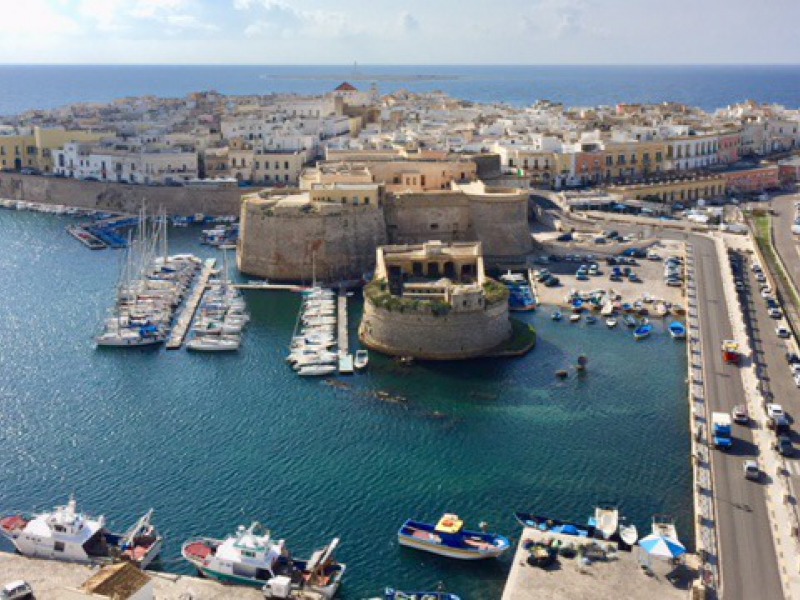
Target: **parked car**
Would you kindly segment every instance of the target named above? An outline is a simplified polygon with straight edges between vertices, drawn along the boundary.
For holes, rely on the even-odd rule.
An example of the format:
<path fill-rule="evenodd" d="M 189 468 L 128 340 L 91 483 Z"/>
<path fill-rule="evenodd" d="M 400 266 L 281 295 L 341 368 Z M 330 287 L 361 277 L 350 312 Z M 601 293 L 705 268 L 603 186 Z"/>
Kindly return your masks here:
<path fill-rule="evenodd" d="M 744 283 L 740 280 L 736 280 L 735 285 L 736 290 L 741 291 L 742 291 L 746 288 L 745 287 Z"/>
<path fill-rule="evenodd" d="M 800 356 L 797 354 L 793 352 L 788 352 L 787 351 L 786 356 L 787 363 L 792 364 L 800 364 Z"/>
<path fill-rule="evenodd" d="M 777 434 L 785 433 L 790 431 L 790 424 L 788 420 L 785 416 L 781 416 L 777 417 L 772 417 L 767 420 L 767 425 L 769 429 L 774 430 Z"/>
<path fill-rule="evenodd" d="M 798 388 L 800 388 L 800 372 L 794 372 L 793 377 L 795 383 Z"/>
<path fill-rule="evenodd" d="M 786 339 L 790 338 L 791 337 L 791 333 L 787 327 L 783 326 L 778 326 L 776 329 L 776 335 L 781 338 Z"/>
<path fill-rule="evenodd" d="M 573 240 L 573 238 L 572 233 L 566 233 L 556 237 L 557 241 L 562 242 L 569 242 Z"/>
<path fill-rule="evenodd" d="M 597 244 L 606 244 L 608 240 L 604 237 L 598 237 L 594 239 L 594 243 Z"/>
<path fill-rule="evenodd" d="M 761 288 L 761 295 L 763 298 L 767 298 L 771 296 L 772 291 L 770 287 L 766 286 Z"/>
<path fill-rule="evenodd" d="M 734 407 L 732 413 L 732 417 L 734 422 L 745 425 L 749 423 L 749 414 L 745 405 L 738 405 Z"/>
<path fill-rule="evenodd" d="M 632 272 L 633 273 L 630 273 L 628 278 L 630 282 L 636 283 L 640 283 L 643 281 L 637 274 Z"/>
<path fill-rule="evenodd" d="M 766 405 L 766 409 L 768 417 L 773 418 L 783 416 L 787 416 L 781 404 L 773 403 L 769 403 Z"/>
<path fill-rule="evenodd" d="M 753 263 L 752 267 L 751 268 L 753 272 L 757 273 L 761 273 L 762 269 L 760 265 L 757 263 Z"/>
<path fill-rule="evenodd" d="M 794 452 L 793 445 L 789 436 L 784 434 L 784 435 L 779 435 L 774 445 L 775 450 L 777 450 L 781 455 L 786 456 L 792 456 Z"/>
<path fill-rule="evenodd" d="M 761 476 L 761 472 L 758 466 L 757 461 L 750 459 L 744 461 L 743 466 L 744 475 L 746 479 L 755 481 L 759 480 Z"/>
<path fill-rule="evenodd" d="M 8 583 L 0 589 L 0 600 L 19 600 L 25 598 L 30 598 L 34 595 L 31 587 L 27 582 L 20 580 Z"/>
<path fill-rule="evenodd" d="M 615 238 L 619 237 L 619 233 L 615 230 L 611 230 L 609 231 L 605 231 L 603 232 L 603 236 L 607 238 Z"/>
<path fill-rule="evenodd" d="M 576 274 L 576 280 L 581 281 L 585 281 L 589 280 L 589 277 L 587 273 L 583 271 L 578 271 Z"/>
<path fill-rule="evenodd" d="M 606 264 L 609 266 L 613 266 L 617 264 L 617 259 L 614 257 L 608 257 L 604 260 L 606 260 Z"/>
<path fill-rule="evenodd" d="M 652 251 L 648 253 L 647 258 L 652 261 L 659 261 L 661 260 L 661 256 L 657 253 L 653 251 Z"/>
<path fill-rule="evenodd" d="M 674 278 L 671 278 L 666 280 L 666 285 L 672 287 L 679 287 L 682 285 L 682 281 L 678 279 Z"/>
<path fill-rule="evenodd" d="M 756 277 L 757 281 L 762 282 L 766 282 L 766 276 L 762 273 L 760 272 L 756 274 Z"/>
<path fill-rule="evenodd" d="M 781 319 L 783 315 L 779 308 L 770 308 L 768 311 L 769 316 L 774 319 Z"/>

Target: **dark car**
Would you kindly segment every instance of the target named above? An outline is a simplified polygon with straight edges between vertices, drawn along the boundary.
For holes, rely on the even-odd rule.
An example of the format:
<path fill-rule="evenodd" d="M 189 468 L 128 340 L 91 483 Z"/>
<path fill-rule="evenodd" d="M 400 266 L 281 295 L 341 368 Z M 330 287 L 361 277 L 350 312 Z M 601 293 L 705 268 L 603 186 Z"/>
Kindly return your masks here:
<path fill-rule="evenodd" d="M 610 266 L 616 265 L 618 261 L 617 260 L 615 257 L 608 257 L 605 259 L 607 265 Z"/>
<path fill-rule="evenodd" d="M 787 435 L 779 435 L 773 447 L 782 455 L 785 456 L 791 456 L 794 454 L 794 450 L 793 445 L 789 436 Z"/>
<path fill-rule="evenodd" d="M 615 230 L 611 230 L 611 231 L 604 232 L 604 236 L 607 238 L 611 239 L 615 239 L 619 237 L 619 233 Z"/>
<path fill-rule="evenodd" d="M 556 237 L 557 241 L 562 242 L 568 242 L 573 240 L 573 237 L 571 233 L 566 233 Z"/>
<path fill-rule="evenodd" d="M 787 352 L 786 355 L 786 359 L 788 364 L 800 364 L 800 356 L 799 356 L 795 353 L 791 352 Z"/>
<path fill-rule="evenodd" d="M 790 424 L 786 416 L 780 415 L 781 416 L 770 417 L 767 422 L 768 428 L 774 430 L 777 434 L 781 434 L 789 432 L 790 428 Z"/>

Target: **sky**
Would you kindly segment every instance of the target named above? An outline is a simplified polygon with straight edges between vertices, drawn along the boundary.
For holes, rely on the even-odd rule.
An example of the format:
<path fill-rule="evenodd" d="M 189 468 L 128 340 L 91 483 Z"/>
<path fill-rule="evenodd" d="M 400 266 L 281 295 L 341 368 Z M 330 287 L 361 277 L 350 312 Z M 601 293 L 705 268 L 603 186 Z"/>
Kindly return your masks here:
<path fill-rule="evenodd" d="M 385 64 L 799 64 L 800 0 L 569 0 L 0 0 L 0 63 L 154 64 Z"/>

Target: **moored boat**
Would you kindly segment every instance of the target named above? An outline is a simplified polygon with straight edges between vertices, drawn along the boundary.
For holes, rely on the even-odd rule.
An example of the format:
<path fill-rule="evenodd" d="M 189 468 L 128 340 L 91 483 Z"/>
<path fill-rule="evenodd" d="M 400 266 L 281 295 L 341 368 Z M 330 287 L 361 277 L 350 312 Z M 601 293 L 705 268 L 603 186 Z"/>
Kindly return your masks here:
<path fill-rule="evenodd" d="M 623 543 L 629 546 L 634 546 L 638 540 L 638 531 L 635 525 L 631 524 L 620 524 L 619 529 L 619 537 Z"/>
<path fill-rule="evenodd" d="M 669 326 L 670 335 L 675 339 L 686 339 L 686 327 L 681 322 L 677 321 L 673 321 Z"/>
<path fill-rule="evenodd" d="M 543 532 L 549 532 L 561 535 L 568 535 L 580 537 L 594 537 L 597 528 L 592 526 L 588 526 L 543 516 L 522 512 L 516 512 L 515 517 L 518 522 L 525 527 L 533 528 Z"/>
<path fill-rule="evenodd" d="M 624 322 L 627 327 L 632 328 L 637 326 L 637 322 L 635 318 L 628 314 L 623 314 L 622 318 Z"/>
<path fill-rule="evenodd" d="M 571 315 L 570 314 L 570 319 L 569 319 L 571 323 L 575 323 L 581 320 L 581 314 L 579 313 L 575 313 Z"/>
<path fill-rule="evenodd" d="M 126 558 L 142 569 L 146 568 L 161 551 L 163 539 L 151 523 L 152 509 L 139 519 L 125 534 L 112 533 L 106 529 L 104 516 L 94 518 L 78 511 L 75 499 L 71 497 L 66 505 L 56 507 L 53 511 L 32 515 L 21 513 L 13 514 L 0 519 L 0 533 L 11 541 L 19 553 L 25 556 L 91 564 L 105 564 L 113 562 L 119 557 Z"/>
<path fill-rule="evenodd" d="M 384 593 L 383 600 L 461 600 L 458 595 L 441 591 L 406 592 L 387 587 Z"/>
<path fill-rule="evenodd" d="M 366 369 L 368 365 L 369 360 L 368 351 L 364 349 L 360 349 L 356 351 L 354 361 L 354 368 L 360 370 Z"/>
<path fill-rule="evenodd" d="M 609 503 L 599 503 L 595 508 L 593 516 L 588 519 L 588 525 L 595 527 L 604 539 L 611 539 L 617 532 L 619 525 L 619 511 L 617 506 Z"/>
<path fill-rule="evenodd" d="M 653 330 L 653 325 L 648 323 L 640 326 L 636 328 L 633 334 L 636 340 L 641 340 L 649 337 Z"/>
<path fill-rule="evenodd" d="M 509 271 L 500 277 L 500 281 L 506 286 L 509 291 L 509 310 L 514 311 L 528 311 L 535 310 L 536 306 L 535 300 L 529 283 L 524 275 Z"/>
<path fill-rule="evenodd" d="M 510 541 L 503 535 L 465 530 L 463 521 L 455 514 L 444 514 L 436 524 L 427 523 L 409 519 L 401 527 L 398 532 L 398 540 L 401 545 L 452 558 L 467 560 L 474 560 L 499 557 L 510 548 Z"/>
<path fill-rule="evenodd" d="M 241 525 L 235 534 L 223 540 L 208 538 L 197 538 L 186 541 L 181 548 L 182 556 L 193 565 L 205 576 L 223 583 L 262 588 L 267 598 L 292 596 L 277 596 L 280 591 L 308 590 L 327 600 L 336 594 L 346 567 L 334 559 L 334 554 L 339 542 L 337 537 L 327 546 L 315 552 L 309 560 L 300 560 L 293 558 L 284 541 L 272 539 L 271 534 L 255 521 L 248 529 Z"/>
<path fill-rule="evenodd" d="M 555 321 L 559 321 L 561 320 L 563 315 L 562 314 L 560 310 L 557 310 L 551 314 L 551 319 Z"/>
<path fill-rule="evenodd" d="M 618 323 L 618 319 L 611 317 L 613 318 L 610 318 L 606 319 L 605 324 L 606 322 L 607 327 L 612 328 L 616 327 Z"/>

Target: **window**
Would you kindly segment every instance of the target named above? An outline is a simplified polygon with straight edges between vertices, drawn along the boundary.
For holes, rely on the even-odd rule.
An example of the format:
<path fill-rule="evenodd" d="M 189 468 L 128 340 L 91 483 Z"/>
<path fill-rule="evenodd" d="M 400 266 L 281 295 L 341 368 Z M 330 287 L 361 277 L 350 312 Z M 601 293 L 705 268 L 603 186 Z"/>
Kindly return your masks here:
<path fill-rule="evenodd" d="M 286 161 L 284 163 L 284 167 L 287 171 L 289 168 L 289 163 L 290 162 Z"/>
<path fill-rule="evenodd" d="M 65 545 L 63 542 L 55 541 L 54 544 L 54 550 L 57 552 L 63 552 L 65 549 Z"/>

